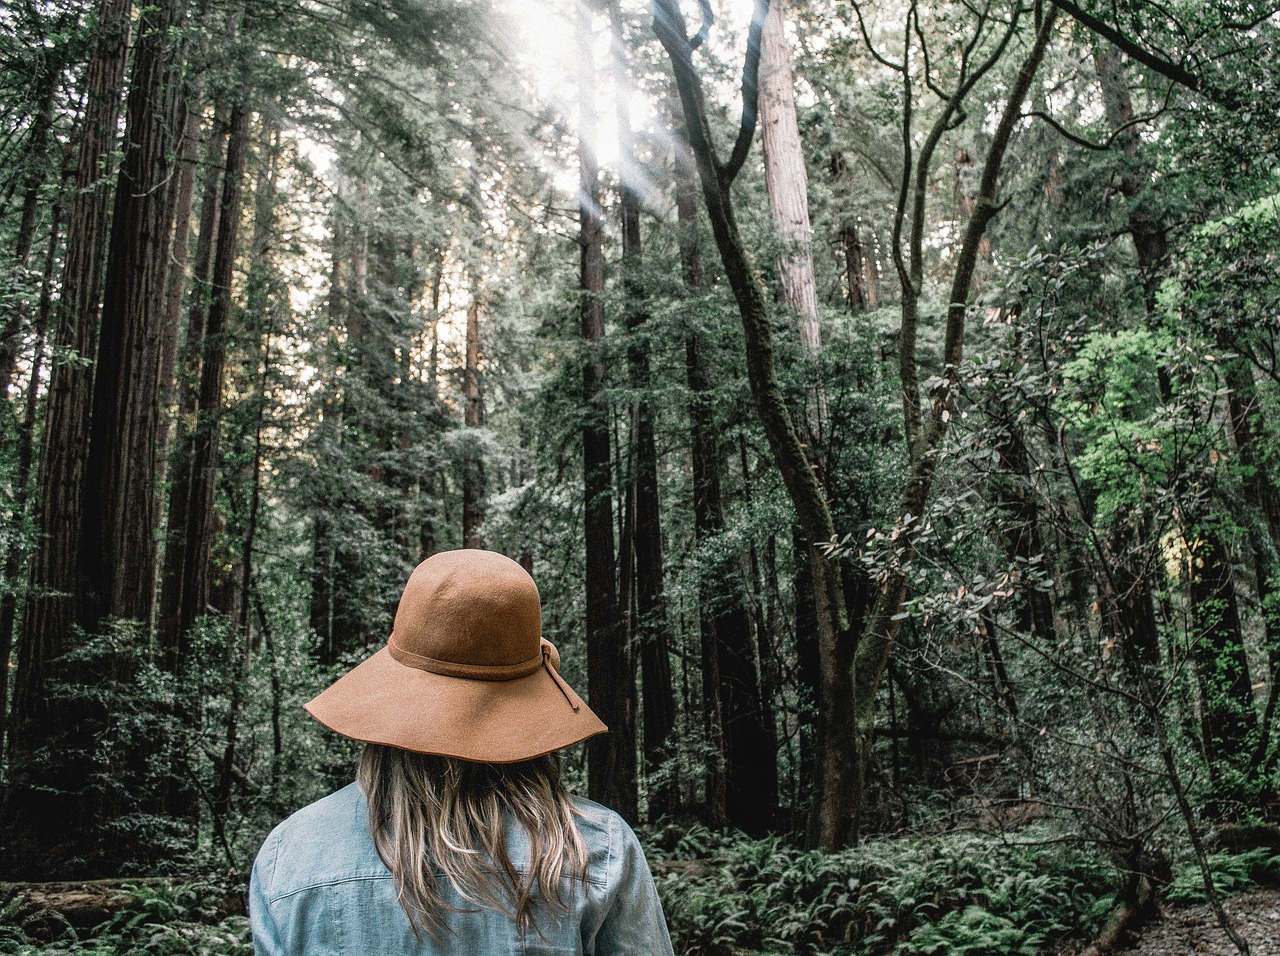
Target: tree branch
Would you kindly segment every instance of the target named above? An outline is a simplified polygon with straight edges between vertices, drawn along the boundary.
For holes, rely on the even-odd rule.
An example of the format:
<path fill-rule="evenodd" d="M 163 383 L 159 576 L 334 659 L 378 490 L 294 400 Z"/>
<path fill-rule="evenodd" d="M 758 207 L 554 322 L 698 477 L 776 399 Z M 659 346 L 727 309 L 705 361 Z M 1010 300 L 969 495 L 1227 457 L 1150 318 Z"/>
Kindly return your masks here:
<path fill-rule="evenodd" d="M 769 7 L 769 0 L 757 0 L 748 34 L 742 84 L 742 114 L 738 134 L 729 160 L 720 171 L 726 186 L 731 185 L 741 169 L 751 148 L 758 119 L 758 79 L 762 30 Z"/>
<path fill-rule="evenodd" d="M 1049 0 L 1053 5 L 1087 28 L 1110 42 L 1133 59 L 1170 80 L 1194 92 L 1200 93 L 1219 105 L 1232 110 L 1238 110 L 1244 105 L 1239 98 L 1229 93 L 1209 87 L 1201 76 L 1170 60 L 1156 55 L 1109 23 L 1083 9 L 1071 0 Z"/>

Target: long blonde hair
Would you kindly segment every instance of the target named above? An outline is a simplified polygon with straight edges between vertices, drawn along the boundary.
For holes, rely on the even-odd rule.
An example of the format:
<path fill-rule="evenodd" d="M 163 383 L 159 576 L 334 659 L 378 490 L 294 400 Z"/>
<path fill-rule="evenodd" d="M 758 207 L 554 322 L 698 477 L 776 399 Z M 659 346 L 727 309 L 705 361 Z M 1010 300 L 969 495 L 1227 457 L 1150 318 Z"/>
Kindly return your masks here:
<path fill-rule="evenodd" d="M 356 779 L 368 802 L 370 831 L 378 854 L 393 876 L 398 898 L 416 934 L 425 933 L 438 940 L 444 925 L 444 912 L 459 910 L 445 903 L 436 881 L 439 870 L 469 904 L 499 910 L 513 919 L 522 937 L 535 922 L 534 905 L 538 900 L 564 912 L 569 907 L 560 887 L 563 876 L 586 882 L 587 851 L 574 819 L 575 810 L 561 781 L 559 757 L 553 754 L 514 764 L 486 764 L 411 752 L 383 745 L 366 744 Z M 530 844 L 529 870 L 522 874 L 509 858 L 503 827 L 508 814 L 526 831 Z"/>

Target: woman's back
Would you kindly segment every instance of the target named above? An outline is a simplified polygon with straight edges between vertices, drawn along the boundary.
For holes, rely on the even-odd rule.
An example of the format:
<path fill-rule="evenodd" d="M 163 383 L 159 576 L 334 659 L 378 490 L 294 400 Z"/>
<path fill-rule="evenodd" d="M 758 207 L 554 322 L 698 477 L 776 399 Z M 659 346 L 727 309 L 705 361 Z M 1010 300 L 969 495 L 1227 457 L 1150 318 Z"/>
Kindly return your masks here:
<path fill-rule="evenodd" d="M 567 911 L 540 901 L 534 907 L 535 925 L 521 937 L 510 915 L 466 901 L 441 873 L 436 884 L 449 909 L 441 913 L 442 930 L 435 935 L 416 934 L 397 896 L 395 881 L 373 846 L 366 800 L 355 783 L 295 813 L 272 832 L 259 855 L 252 880 L 254 939 L 261 954 L 387 954 L 495 956 L 503 954 L 670 954 L 672 949 L 647 863 L 631 828 L 614 812 L 586 799 L 573 798 L 576 822 L 588 853 L 586 880 L 563 876 L 560 889 Z M 529 840 L 518 824 L 508 818 L 505 841 L 510 859 L 523 876 L 529 867 Z"/>

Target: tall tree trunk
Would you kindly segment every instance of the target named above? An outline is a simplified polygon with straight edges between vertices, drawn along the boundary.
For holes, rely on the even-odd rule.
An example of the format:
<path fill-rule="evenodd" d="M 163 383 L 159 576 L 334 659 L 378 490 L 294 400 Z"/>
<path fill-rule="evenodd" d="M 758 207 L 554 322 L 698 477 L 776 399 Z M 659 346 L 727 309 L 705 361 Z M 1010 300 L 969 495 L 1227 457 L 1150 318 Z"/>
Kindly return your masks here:
<path fill-rule="evenodd" d="M 878 291 L 875 278 L 874 260 L 866 254 L 858 225 L 852 221 L 847 221 L 842 224 L 840 231 L 840 239 L 845 258 L 845 266 L 848 303 L 853 314 L 859 314 L 876 309 L 878 305 Z"/>
<path fill-rule="evenodd" d="M 160 421 L 157 439 L 157 475 L 166 475 L 174 423 L 166 412 L 173 406 L 177 388 L 176 377 L 180 336 L 182 328 L 182 306 L 187 289 L 192 219 L 194 208 L 202 117 L 202 83 L 189 83 L 184 91 L 185 116 L 181 141 L 179 145 L 177 177 L 174 189 L 171 264 L 166 284 L 163 333 L 159 355 L 160 407 L 166 413 Z M 163 515 L 157 512 L 156 525 L 160 525 Z"/>
<path fill-rule="evenodd" d="M 155 539 L 156 447 L 160 391 L 159 357 L 165 311 L 165 283 L 171 242 L 173 157 L 170 149 L 177 140 L 178 95 L 170 30 L 178 25 L 179 6 L 176 0 L 165 0 L 142 11 L 127 105 L 126 148 L 116 189 L 102 313 L 102 325 L 94 387 L 93 422 L 85 471 L 85 489 L 92 489 L 103 507 L 86 510 L 78 557 L 85 590 L 79 622 L 87 633 L 96 633 L 107 617 L 137 621 L 145 631 L 151 624 L 155 587 Z"/>
<path fill-rule="evenodd" d="M 704 779 L 707 824 L 715 828 L 726 827 L 729 760 L 725 749 L 723 707 L 718 651 L 721 638 L 716 613 L 716 595 L 709 575 L 700 572 L 698 595 L 704 731 L 711 756 L 706 763 Z M 696 543 L 700 546 L 718 531 L 714 506 L 720 502 L 720 458 L 715 433 L 711 426 L 709 401 L 710 381 L 698 331 L 692 327 L 685 332 L 686 380 L 690 393 L 691 454 Z M 686 141 L 675 137 L 675 178 L 678 233 L 685 287 L 694 296 L 704 288 L 704 274 L 699 237 L 696 171 Z"/>
<path fill-rule="evenodd" d="M 1228 389 L 1229 418 L 1242 480 L 1246 507 L 1250 513 L 1242 522 L 1247 530 L 1253 552 L 1255 585 L 1259 602 L 1263 609 L 1263 623 L 1271 686 L 1268 693 L 1252 764 L 1266 772 L 1277 707 L 1280 702 L 1280 609 L 1275 608 L 1274 595 L 1280 584 L 1280 497 L 1265 450 L 1269 447 L 1269 436 L 1265 434 L 1259 398 L 1251 364 L 1246 359 L 1238 357 L 1224 361 L 1224 376 Z"/>
<path fill-rule="evenodd" d="M 678 778 L 667 761 L 671 758 L 676 716 L 665 602 L 661 515 L 651 373 L 645 329 L 649 319 L 647 296 L 641 276 L 642 260 L 640 223 L 641 199 L 636 185 L 645 178 L 635 142 L 628 103 L 632 86 L 625 59 L 627 47 L 618 0 L 610 0 L 608 7 L 613 33 L 615 88 L 620 92 L 615 98 L 621 175 L 620 196 L 624 313 L 628 336 L 627 354 L 631 387 L 635 395 L 631 411 L 633 534 L 635 573 L 635 608 L 633 642 L 639 647 L 643 713 L 643 754 L 650 820 L 673 814 L 680 803 Z"/>
<path fill-rule="evenodd" d="M 583 416 L 582 431 L 586 573 L 586 637 L 588 660 L 588 692 L 590 703 L 611 731 L 587 741 L 589 796 L 614 808 L 630 821 L 637 819 L 634 679 L 620 622 L 616 587 L 608 399 L 603 392 L 606 374 L 603 356 L 604 306 L 603 219 L 600 208 L 599 170 L 593 144 L 597 123 L 594 91 L 596 80 L 592 56 L 593 32 L 590 6 L 579 1 L 577 15 L 577 42 L 581 72 L 579 78 L 580 247 L 581 333 L 586 352 L 583 370 Z"/>
<path fill-rule="evenodd" d="M 474 432 L 484 424 L 484 409 L 479 377 L 480 309 L 480 291 L 478 282 L 473 282 L 470 299 L 467 310 L 464 376 L 465 405 L 464 412 L 464 426 L 473 432 L 465 446 L 463 484 L 463 548 L 483 548 L 481 528 L 484 518 L 485 470 L 478 439 Z"/>
<path fill-rule="evenodd" d="M 790 48 L 785 34 L 783 0 L 771 0 L 762 33 L 759 72 L 759 119 L 765 174 L 771 217 L 783 248 L 777 264 L 783 304 L 795 313 L 803 341 L 812 353 L 818 353 L 821 341 L 812 248 L 812 232 L 808 207 L 807 172 L 798 128 Z"/>
<path fill-rule="evenodd" d="M 189 532 L 191 497 L 193 437 L 199 413 L 200 383 L 209 307 L 213 293 L 212 276 L 214 256 L 218 241 L 228 129 L 224 102 L 214 108 L 214 122 L 205 145 L 205 176 L 200 207 L 200 220 L 192 266 L 192 289 L 184 338 L 176 360 L 177 417 L 171 466 L 166 536 L 156 632 L 162 665 L 171 670 L 178 666 L 185 634 L 193 619 L 184 615 L 190 551 L 185 536 Z M 178 320 L 173 308 L 181 304 L 168 299 L 166 321 Z"/>
<path fill-rule="evenodd" d="M 116 136 L 130 27 L 131 0 L 100 0 L 93 52 L 85 71 L 86 99 L 53 340 L 66 359 L 52 364 L 41 446 L 36 512 L 37 547 L 33 555 L 15 678 L 10 736 L 10 778 L 0 825 L 4 827 L 0 865 L 14 879 L 28 873 L 44 879 L 109 868 L 102 851 L 98 791 L 85 784 L 95 774 L 92 754 L 78 742 L 105 725 L 107 715 L 99 708 L 70 708 L 53 692 L 61 684 L 78 678 L 91 683 L 103 679 L 61 659 L 73 647 L 77 600 L 83 586 L 76 570 L 85 505 L 85 451 L 88 445 L 99 328 L 99 299 L 111 198 L 110 190 L 102 188 Z"/>
<path fill-rule="evenodd" d="M 1151 209 L 1150 170 L 1139 154 L 1141 143 L 1139 126 L 1135 122 L 1135 113 L 1129 88 L 1125 79 L 1121 54 L 1108 45 L 1100 43 L 1095 50 L 1094 61 L 1103 96 L 1104 111 L 1109 125 L 1116 131 L 1115 140 L 1120 149 L 1124 165 L 1119 177 L 1119 190 L 1128 202 L 1127 225 L 1135 247 L 1144 293 L 1144 299 L 1148 313 L 1154 310 L 1156 292 L 1169 257 L 1168 244 L 1164 224 L 1158 214 Z"/>
<path fill-rule="evenodd" d="M 48 148 L 53 119 L 53 104 L 58 75 L 56 68 L 48 68 L 40 80 L 36 113 L 32 120 L 24 162 L 26 169 L 23 179 L 23 205 L 16 236 L 14 257 L 18 276 L 23 278 L 28 268 L 35 237 L 37 216 L 40 209 L 40 194 L 48 175 Z M 21 349 L 26 313 L 25 306 L 14 307 L 0 335 L 0 398 L 7 396 L 17 357 Z"/>
<path fill-rule="evenodd" d="M 318 640 L 317 657 L 323 664 L 336 662 L 334 592 L 336 565 L 334 534 L 329 515 L 333 503 L 326 493 L 317 504 L 314 520 L 309 623 Z M 330 217 L 330 278 L 327 306 L 330 334 L 335 339 L 343 323 L 346 297 L 346 278 L 343 267 L 346 253 L 346 226 L 340 213 L 335 211 Z M 323 398 L 321 426 L 333 442 L 341 441 L 341 400 L 330 393 Z"/>
<path fill-rule="evenodd" d="M 1012 568 L 1019 573 L 1015 599 L 1015 618 L 1020 632 L 1033 638 L 1044 647 L 1052 646 L 1056 641 L 1052 596 L 1035 578 L 1028 582 L 1027 575 L 1036 575 L 1042 579 L 1052 578 L 1048 566 L 1049 556 L 1043 544 L 1040 510 L 1034 495 L 1029 458 L 1022 426 L 1011 417 L 1003 423 L 1004 432 L 996 447 L 1003 473 L 994 478 L 994 496 L 1004 515 L 1000 522 L 1006 555 Z M 994 632 L 988 628 L 988 640 L 995 641 Z"/>
<path fill-rule="evenodd" d="M 16 516 L 23 519 L 27 514 L 31 491 L 31 472 L 34 459 L 34 439 L 41 387 L 41 376 L 51 314 L 53 279 L 59 242 L 63 204 L 60 198 L 52 208 L 35 328 L 36 341 L 25 399 L 24 415 L 19 427 L 17 467 L 14 482 L 13 510 Z M 11 657 L 19 592 L 16 586 L 22 572 L 25 550 L 20 540 L 15 537 L 8 543 L 4 567 L 4 580 L 10 584 L 0 601 L 0 755 L 4 754 L 9 720 L 9 664 Z"/>
<path fill-rule="evenodd" d="M 222 398 L 229 324 L 232 310 L 231 287 L 238 246 L 249 110 L 241 101 L 232 107 L 219 219 L 220 224 L 211 279 L 212 298 L 202 339 L 201 369 L 194 424 L 176 458 L 171 493 L 169 548 L 166 554 L 165 605 L 168 613 L 160 625 L 166 636 L 161 642 L 162 662 L 176 674 L 189 656 L 189 631 L 210 606 L 211 568 L 216 520 L 215 505 Z"/>
<path fill-rule="evenodd" d="M 822 673 L 817 695 L 819 712 L 818 773 L 814 838 L 820 845 L 833 847 L 847 842 L 853 817 L 854 765 L 847 743 L 853 735 L 853 712 L 848 682 L 853 657 L 839 569 L 817 545 L 834 538 L 834 527 L 826 498 L 785 401 L 775 366 L 771 315 L 764 292 L 737 227 L 729 190 L 748 153 L 755 126 L 755 81 L 765 2 L 758 3 L 748 42 L 748 64 L 744 74 L 744 118 L 730 159 L 722 165 L 715 150 L 699 77 L 691 64 L 693 50 L 679 6 L 672 0 L 655 0 L 655 29 L 672 62 L 705 203 L 728 281 L 734 295 L 745 332 L 748 380 L 764 432 L 803 531 L 806 561 L 813 580 L 818 641 Z"/>
<path fill-rule="evenodd" d="M 1192 617 L 1191 649 L 1200 691 L 1200 717 L 1203 745 L 1215 792 L 1210 811 L 1231 817 L 1253 801 L 1247 783 L 1261 769 L 1251 764 L 1259 731 L 1249 668 L 1229 558 L 1217 533 L 1195 529 L 1187 535 L 1189 552 L 1187 566 Z"/>
<path fill-rule="evenodd" d="M 812 230 L 808 206 L 807 171 L 798 126 L 790 50 L 785 29 L 784 0 L 771 0 L 760 37 L 759 112 L 762 151 L 771 219 L 782 247 L 777 263 L 781 302 L 793 317 L 810 357 L 817 357 L 822 347 L 812 246 Z M 797 426 L 821 481 L 825 481 L 826 464 L 821 427 L 827 414 L 823 389 L 816 384 L 807 395 L 809 407 L 797 416 Z"/>
<path fill-rule="evenodd" d="M 722 761 L 708 760 L 706 782 L 708 819 L 711 826 L 728 825 L 758 836 L 776 826 L 778 809 L 777 742 L 772 710 L 765 701 L 749 615 L 740 588 L 732 584 L 731 560 L 699 571 L 699 625 L 704 707 L 709 748 L 722 755 Z M 686 332 L 685 351 L 691 430 L 695 543 L 703 547 L 724 531 L 721 455 L 714 421 L 711 371 L 700 333 L 692 327 Z M 676 139 L 676 202 L 685 284 L 692 293 L 700 291 L 704 282 L 698 236 L 696 171 L 686 143 Z"/>

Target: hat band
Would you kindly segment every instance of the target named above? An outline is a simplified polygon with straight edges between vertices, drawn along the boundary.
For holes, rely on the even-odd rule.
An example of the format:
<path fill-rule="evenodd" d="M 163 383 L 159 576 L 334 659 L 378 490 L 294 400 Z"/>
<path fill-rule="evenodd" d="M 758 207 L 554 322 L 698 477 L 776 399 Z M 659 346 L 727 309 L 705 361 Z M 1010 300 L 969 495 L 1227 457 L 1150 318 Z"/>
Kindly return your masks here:
<path fill-rule="evenodd" d="M 397 645 L 393 634 L 388 643 L 388 650 L 392 657 L 404 665 L 442 676 L 483 681 L 505 681 L 517 679 L 531 675 L 543 665 L 544 656 L 541 649 L 536 657 L 525 661 L 507 665 L 486 665 L 445 661 L 413 653 Z"/>

